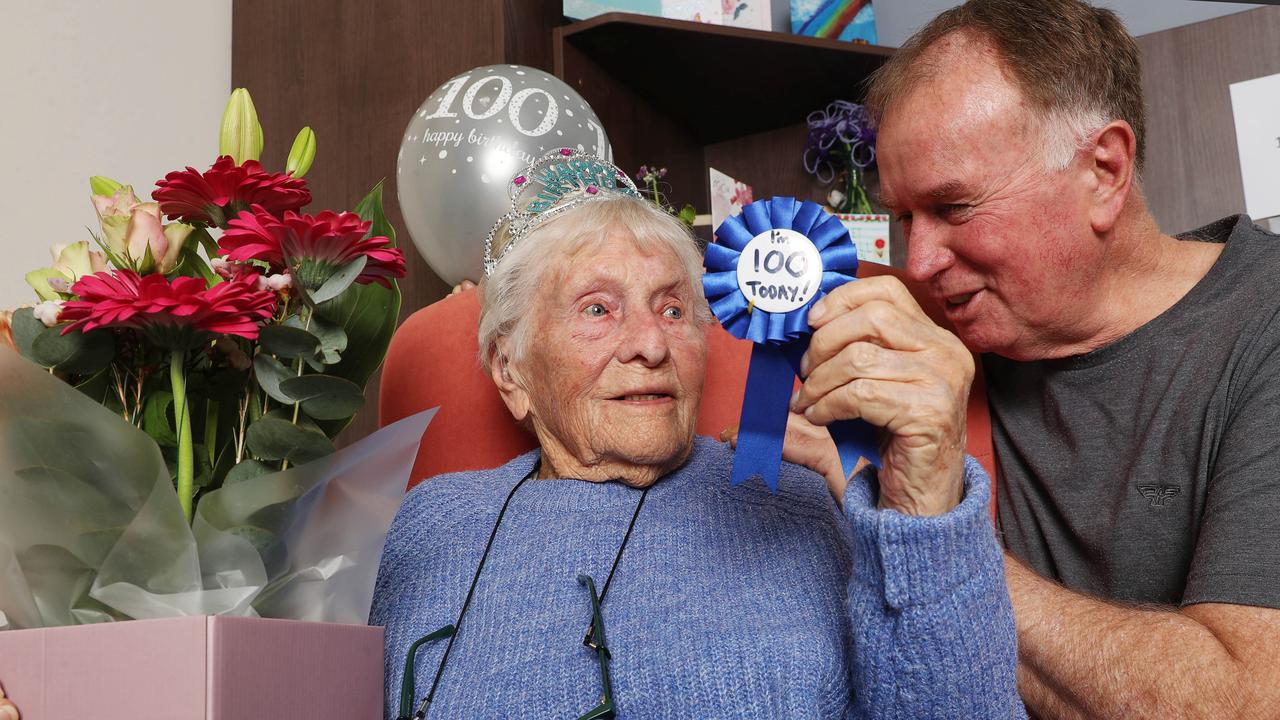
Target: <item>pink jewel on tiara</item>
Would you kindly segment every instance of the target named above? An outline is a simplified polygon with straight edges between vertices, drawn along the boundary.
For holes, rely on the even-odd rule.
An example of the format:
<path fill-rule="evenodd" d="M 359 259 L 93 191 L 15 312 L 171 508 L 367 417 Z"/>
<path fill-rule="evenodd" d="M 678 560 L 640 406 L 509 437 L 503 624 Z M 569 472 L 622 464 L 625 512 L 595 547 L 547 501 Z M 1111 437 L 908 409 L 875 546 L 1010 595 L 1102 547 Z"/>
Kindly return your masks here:
<path fill-rule="evenodd" d="M 526 180 L 525 176 L 521 175 L 516 177 L 513 181 L 515 185 L 520 185 L 525 184 Z"/>
<path fill-rule="evenodd" d="M 586 192 L 593 195 L 598 193 L 598 188 L 595 186 L 589 186 L 586 188 Z"/>
<path fill-rule="evenodd" d="M 563 148 L 559 151 L 562 156 L 568 156 L 572 154 L 572 150 L 568 148 Z"/>

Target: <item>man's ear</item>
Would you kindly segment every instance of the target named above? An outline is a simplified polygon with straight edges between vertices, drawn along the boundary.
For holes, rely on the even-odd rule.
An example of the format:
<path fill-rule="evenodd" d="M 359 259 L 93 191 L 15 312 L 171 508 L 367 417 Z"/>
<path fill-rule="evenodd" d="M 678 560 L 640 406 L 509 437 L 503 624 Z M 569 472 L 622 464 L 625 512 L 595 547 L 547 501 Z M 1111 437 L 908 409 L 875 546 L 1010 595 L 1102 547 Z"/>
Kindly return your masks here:
<path fill-rule="evenodd" d="M 489 361 L 491 376 L 511 414 L 517 422 L 523 422 L 529 414 L 530 406 L 529 397 L 520 380 L 519 375 L 514 369 L 509 361 L 508 345 L 507 338 L 500 338 L 490 354 Z"/>
<path fill-rule="evenodd" d="M 1110 123 L 1099 131 L 1096 142 L 1087 157 L 1095 184 L 1089 210 L 1089 219 L 1095 232 L 1106 233 L 1112 229 L 1120 216 L 1129 197 L 1136 174 L 1136 137 L 1130 125 L 1121 119 Z"/>

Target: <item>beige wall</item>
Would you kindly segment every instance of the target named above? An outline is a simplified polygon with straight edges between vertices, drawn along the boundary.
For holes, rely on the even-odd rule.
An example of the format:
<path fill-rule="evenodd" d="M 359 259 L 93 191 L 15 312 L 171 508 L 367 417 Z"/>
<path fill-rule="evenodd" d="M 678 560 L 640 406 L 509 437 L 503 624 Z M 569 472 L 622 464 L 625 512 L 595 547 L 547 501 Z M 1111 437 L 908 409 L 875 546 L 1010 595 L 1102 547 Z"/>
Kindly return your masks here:
<path fill-rule="evenodd" d="M 47 248 L 54 243 L 89 239 L 85 226 L 96 228 L 96 218 L 89 200 L 88 177 L 99 173 L 133 185 L 143 197 L 165 173 L 189 164 L 203 169 L 215 159 L 221 110 L 230 89 L 231 43 L 231 0 L 113 0 L 106 2 L 71 0 L 4 0 L 0 43 L 0 308 L 10 308 L 35 300 L 22 278 L 27 270 L 51 264 Z"/>

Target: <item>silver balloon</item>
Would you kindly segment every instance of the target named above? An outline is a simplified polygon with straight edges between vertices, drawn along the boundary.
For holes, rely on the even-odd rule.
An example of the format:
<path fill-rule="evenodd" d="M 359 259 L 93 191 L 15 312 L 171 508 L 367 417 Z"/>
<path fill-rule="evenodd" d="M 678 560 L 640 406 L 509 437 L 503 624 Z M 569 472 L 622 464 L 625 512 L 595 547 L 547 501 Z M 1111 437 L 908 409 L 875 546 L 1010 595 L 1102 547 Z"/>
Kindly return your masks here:
<path fill-rule="evenodd" d="M 435 272 L 450 285 L 482 277 L 483 240 L 493 223 L 511 208 L 506 183 L 528 164 L 550 150 L 566 147 L 587 151 L 612 161 L 612 149 L 598 117 L 574 90 L 554 76 L 536 69 L 517 65 L 493 65 L 472 69 L 447 81 L 427 98 L 411 119 L 403 137 L 397 163 L 397 197 L 412 241 Z"/>

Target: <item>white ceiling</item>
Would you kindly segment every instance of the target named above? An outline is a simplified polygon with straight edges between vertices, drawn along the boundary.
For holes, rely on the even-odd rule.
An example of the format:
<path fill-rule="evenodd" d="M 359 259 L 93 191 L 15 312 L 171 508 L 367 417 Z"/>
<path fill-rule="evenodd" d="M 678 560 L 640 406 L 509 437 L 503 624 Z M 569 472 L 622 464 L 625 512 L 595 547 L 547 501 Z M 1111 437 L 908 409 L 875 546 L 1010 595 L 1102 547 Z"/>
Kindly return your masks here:
<path fill-rule="evenodd" d="M 1131 35 L 1142 35 L 1259 7 L 1255 4 L 1201 1 L 1197 0 L 1095 0 L 1094 4 L 1115 10 L 1122 17 Z M 874 0 L 879 45 L 898 47 L 914 32 L 942 11 L 961 3 L 954 0 Z"/>

